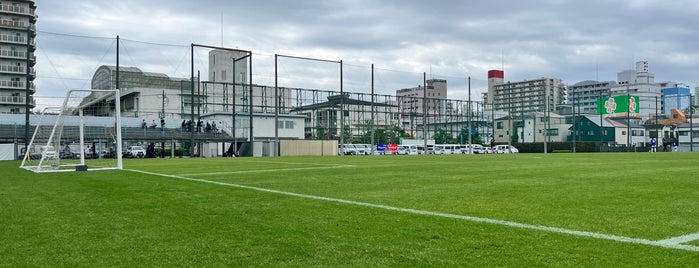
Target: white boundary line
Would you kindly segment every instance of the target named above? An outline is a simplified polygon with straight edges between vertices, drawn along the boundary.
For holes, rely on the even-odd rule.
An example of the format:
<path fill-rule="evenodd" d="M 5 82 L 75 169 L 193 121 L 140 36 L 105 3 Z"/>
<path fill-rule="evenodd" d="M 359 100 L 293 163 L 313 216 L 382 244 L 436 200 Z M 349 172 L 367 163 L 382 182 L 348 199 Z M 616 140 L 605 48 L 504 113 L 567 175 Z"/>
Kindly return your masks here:
<path fill-rule="evenodd" d="M 156 173 L 138 170 L 126 169 L 124 170 L 129 171 L 156 176 L 172 178 L 238 188 L 278 194 L 303 198 L 361 206 L 415 214 L 465 220 L 475 222 L 492 224 L 525 229 L 535 230 L 586 237 L 628 243 L 683 250 L 699 252 L 699 246 L 687 245 L 681 244 L 699 239 L 699 233 L 691 234 L 657 241 L 639 238 L 635 238 L 591 232 L 529 224 L 510 221 L 477 217 L 412 209 L 389 206 L 348 200 L 295 193 L 257 187 L 193 178 L 183 176 L 163 174 Z"/>
<path fill-rule="evenodd" d="M 224 172 L 211 172 L 207 173 L 185 174 L 180 174 L 176 176 L 184 176 L 182 177 L 191 176 L 198 176 L 219 175 L 232 174 L 255 173 L 271 172 L 282 171 L 287 171 L 310 170 L 326 169 L 345 168 L 351 168 L 357 166 L 351 165 L 338 165 L 334 166 L 315 167 L 297 168 L 285 168 L 275 169 L 253 170 L 232 171 Z"/>
<path fill-rule="evenodd" d="M 699 240 L 699 232 L 695 233 L 676 237 L 674 237 L 658 241 L 659 243 L 676 244 L 680 244 L 689 242 L 697 240 Z"/>

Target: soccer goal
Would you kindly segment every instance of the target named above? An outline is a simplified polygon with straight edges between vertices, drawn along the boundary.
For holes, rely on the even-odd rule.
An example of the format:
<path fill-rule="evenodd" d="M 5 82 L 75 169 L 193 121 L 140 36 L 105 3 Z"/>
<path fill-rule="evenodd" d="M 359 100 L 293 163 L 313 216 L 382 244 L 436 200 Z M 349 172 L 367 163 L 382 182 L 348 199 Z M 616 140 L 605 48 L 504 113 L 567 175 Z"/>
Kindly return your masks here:
<path fill-rule="evenodd" d="M 23 150 L 22 168 L 36 172 L 84 171 L 89 170 L 122 169 L 122 150 L 120 104 L 120 95 L 118 90 L 71 90 L 67 94 L 61 107 L 46 107 L 39 117 L 35 130 L 28 147 Z"/>

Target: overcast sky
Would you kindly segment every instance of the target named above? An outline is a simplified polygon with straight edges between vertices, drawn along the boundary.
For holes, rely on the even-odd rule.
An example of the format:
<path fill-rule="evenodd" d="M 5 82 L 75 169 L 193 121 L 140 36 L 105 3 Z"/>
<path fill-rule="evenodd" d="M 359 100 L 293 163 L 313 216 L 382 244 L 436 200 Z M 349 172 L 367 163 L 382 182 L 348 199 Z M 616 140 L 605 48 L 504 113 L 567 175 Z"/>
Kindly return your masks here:
<path fill-rule="evenodd" d="M 447 79 L 450 99 L 468 99 L 467 77 L 471 76 L 472 100 L 481 100 L 481 92 L 486 90 L 487 70 L 504 68 L 506 82 L 548 77 L 559 78 L 569 85 L 586 80 L 616 81 L 617 72 L 634 68 L 634 61 L 647 60 L 657 81 L 671 81 L 684 83 L 694 88 L 699 80 L 699 18 L 699 0 L 656 1 L 652 0 L 604 1 L 593 0 L 579 1 L 551 0 L 506 1 L 502 0 L 480 1 L 377 1 L 355 0 L 317 1 L 218 1 L 208 0 L 190 1 L 140 0 L 100 1 L 37 1 L 37 94 L 39 105 L 45 105 L 54 97 L 63 96 L 68 89 L 89 88 L 92 75 L 99 65 L 115 65 L 116 52 L 115 37 L 120 35 L 120 65 L 138 67 L 144 71 L 164 73 L 173 77 L 190 77 L 190 47 L 192 43 L 243 49 L 253 51 L 253 83 L 274 85 L 274 53 L 344 62 L 344 91 L 369 93 L 371 85 L 371 64 L 375 65 L 375 87 L 378 94 L 393 94 L 397 89 L 418 86 L 425 71 L 428 78 Z M 339 90 L 339 68 L 337 64 L 305 61 L 282 58 L 279 62 L 279 86 Z M 206 74 L 206 50 L 196 49 L 195 54 L 195 70 Z"/>

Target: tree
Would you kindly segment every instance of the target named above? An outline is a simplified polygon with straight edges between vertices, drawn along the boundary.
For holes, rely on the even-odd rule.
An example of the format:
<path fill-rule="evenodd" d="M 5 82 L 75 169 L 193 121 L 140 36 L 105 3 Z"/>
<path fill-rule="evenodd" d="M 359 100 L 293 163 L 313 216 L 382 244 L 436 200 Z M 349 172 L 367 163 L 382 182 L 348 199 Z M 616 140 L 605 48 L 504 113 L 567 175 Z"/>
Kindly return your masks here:
<path fill-rule="evenodd" d="M 451 134 L 446 132 L 445 130 L 440 128 L 437 131 L 432 137 L 435 141 L 436 144 L 445 144 L 453 142 L 453 137 Z"/>
<path fill-rule="evenodd" d="M 352 133 L 349 125 L 345 125 L 344 127 L 343 125 L 342 135 L 344 143 L 351 143 L 353 142 Z"/>
<path fill-rule="evenodd" d="M 315 139 L 320 140 L 326 138 L 327 134 L 328 134 L 326 130 L 322 125 L 318 124 L 316 125 L 315 138 Z"/>

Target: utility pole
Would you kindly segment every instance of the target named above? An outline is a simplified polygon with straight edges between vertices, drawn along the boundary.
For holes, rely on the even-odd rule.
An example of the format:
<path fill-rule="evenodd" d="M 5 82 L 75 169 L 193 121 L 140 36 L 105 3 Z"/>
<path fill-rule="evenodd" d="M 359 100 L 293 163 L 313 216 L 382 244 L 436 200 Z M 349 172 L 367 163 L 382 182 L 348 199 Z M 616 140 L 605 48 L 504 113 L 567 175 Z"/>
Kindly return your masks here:
<path fill-rule="evenodd" d="M 630 96 L 630 87 L 627 83 L 627 148 L 627 152 L 630 152 L 631 139 L 630 126 L 630 115 L 631 109 L 630 105 L 631 101 Z"/>
<path fill-rule="evenodd" d="M 468 77 L 468 106 L 467 104 L 468 110 L 467 109 L 468 116 L 468 128 L 469 126 L 468 133 L 468 142 L 469 146 L 468 151 L 469 149 L 469 154 L 473 154 L 472 143 L 472 131 L 471 108 L 471 79 L 469 75 Z"/>
<path fill-rule="evenodd" d="M 31 90 L 30 83 L 30 64 L 31 56 L 30 50 L 31 42 L 30 38 L 32 34 L 31 33 L 31 27 L 27 27 L 26 57 L 26 71 L 25 94 L 25 129 L 24 142 L 25 154 L 29 154 L 29 144 L 30 140 L 29 136 L 30 136 L 29 132 L 30 126 L 30 107 L 31 103 L 30 98 L 30 88 Z"/>

